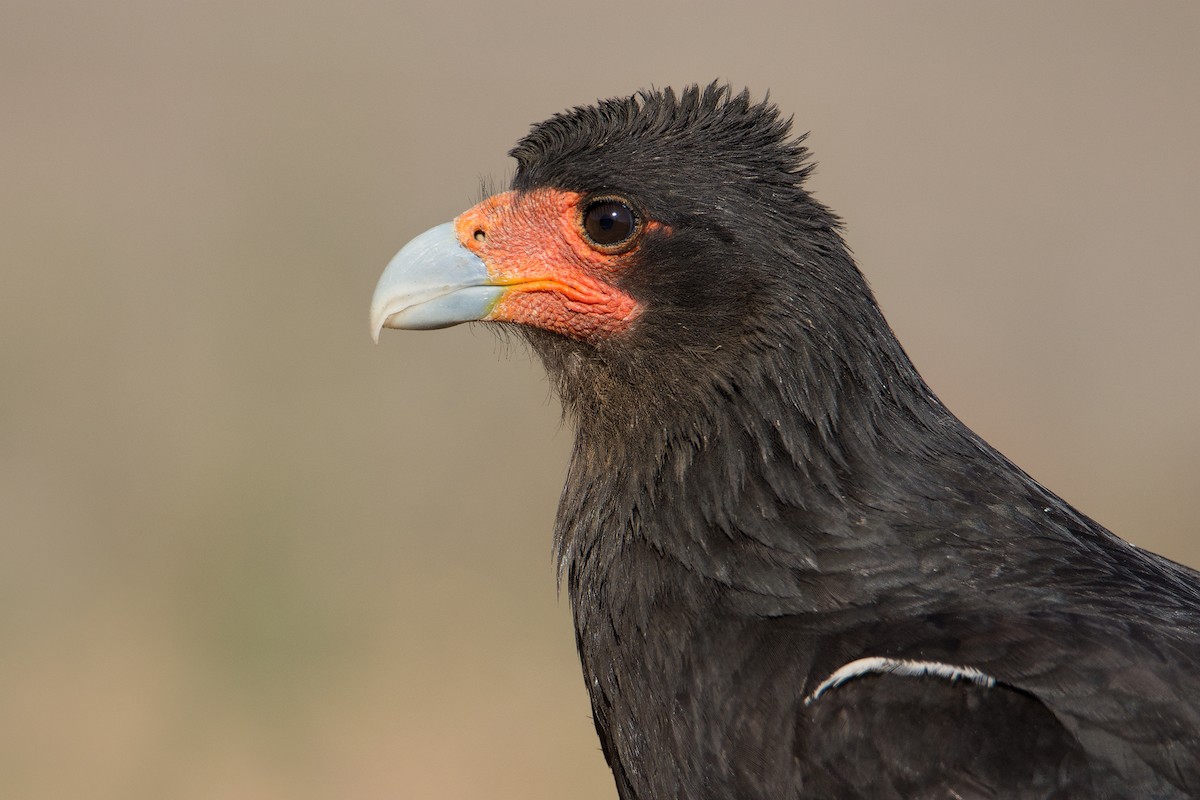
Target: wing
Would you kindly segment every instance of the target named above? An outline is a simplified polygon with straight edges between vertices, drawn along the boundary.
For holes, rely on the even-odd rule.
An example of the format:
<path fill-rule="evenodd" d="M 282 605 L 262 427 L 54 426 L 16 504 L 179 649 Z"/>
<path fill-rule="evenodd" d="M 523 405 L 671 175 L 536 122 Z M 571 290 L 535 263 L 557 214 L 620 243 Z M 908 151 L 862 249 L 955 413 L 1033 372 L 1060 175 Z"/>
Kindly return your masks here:
<path fill-rule="evenodd" d="M 802 753 L 801 774 L 819 797 L 990 798 L 1192 798 L 1200 784 L 1200 721 L 1197 717 L 1196 653 L 1158 631 L 1152 636 L 1134 620 L 1063 613 L 1020 619 L 983 612 L 959 617 L 935 615 L 888 625 L 885 633 L 849 637 L 860 644 L 831 648 L 845 652 L 881 652 L 813 670 L 798 714 L 797 747 Z"/>
<path fill-rule="evenodd" d="M 1036 697 L 998 682 L 978 671 L 965 672 L 941 663 L 862 658 L 843 669 L 806 698 L 797 729 L 797 741 L 804 743 L 804 796 L 935 799 L 1034 798 L 1096 798 L 1094 782 L 1097 776 L 1079 742 Z"/>

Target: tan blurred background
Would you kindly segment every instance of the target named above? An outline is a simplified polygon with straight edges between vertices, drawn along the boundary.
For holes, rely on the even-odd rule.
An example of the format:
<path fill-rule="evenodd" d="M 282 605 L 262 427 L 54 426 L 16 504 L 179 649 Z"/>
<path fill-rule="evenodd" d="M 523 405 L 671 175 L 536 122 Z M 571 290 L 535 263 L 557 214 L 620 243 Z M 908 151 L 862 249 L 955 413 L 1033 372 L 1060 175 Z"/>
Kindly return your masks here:
<path fill-rule="evenodd" d="M 366 308 L 378 272 L 402 242 L 478 200 L 479 176 L 508 179 L 507 149 L 531 124 L 567 106 L 645 87 L 722 79 L 771 95 L 811 137 L 820 166 L 811 186 L 848 220 L 848 240 L 912 357 L 949 406 L 1031 473 L 1131 541 L 1200 565 L 1200 358 L 1200 4 L 1176 3 L 610 3 L 214 2 L 4 2 L 0 15 L 0 798 L 614 798 L 589 719 L 565 607 L 556 593 L 548 539 L 570 439 L 537 365 L 481 328 L 368 338 Z"/>

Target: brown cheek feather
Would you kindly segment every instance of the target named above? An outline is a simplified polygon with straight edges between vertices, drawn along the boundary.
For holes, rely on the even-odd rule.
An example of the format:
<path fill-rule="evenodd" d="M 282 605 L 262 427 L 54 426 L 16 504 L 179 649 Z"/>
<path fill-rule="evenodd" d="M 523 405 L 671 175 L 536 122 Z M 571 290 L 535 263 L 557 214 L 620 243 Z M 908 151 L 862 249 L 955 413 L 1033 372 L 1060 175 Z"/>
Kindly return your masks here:
<path fill-rule="evenodd" d="M 511 287 L 485 319 L 531 325 L 582 340 L 603 338 L 626 331 L 641 312 L 641 304 L 612 284 L 627 263 L 628 252 L 620 255 L 599 253 L 586 243 L 578 227 L 578 210 L 583 197 L 577 193 L 554 189 L 540 189 L 527 192 L 506 192 L 489 198 L 455 219 L 459 241 L 483 259 L 493 282 Z"/>

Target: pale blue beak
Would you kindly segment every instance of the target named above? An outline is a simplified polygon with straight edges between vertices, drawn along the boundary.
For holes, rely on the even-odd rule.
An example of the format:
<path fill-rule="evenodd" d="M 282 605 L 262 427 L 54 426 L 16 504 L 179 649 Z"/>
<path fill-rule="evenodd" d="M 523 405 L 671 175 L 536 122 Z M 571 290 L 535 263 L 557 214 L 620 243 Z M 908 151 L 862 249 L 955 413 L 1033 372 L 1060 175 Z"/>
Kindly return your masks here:
<path fill-rule="evenodd" d="M 459 242 L 453 222 L 437 226 L 419 235 L 402 248 L 383 271 L 373 295 L 370 313 L 370 332 L 376 343 L 382 328 L 409 329 L 436 329 L 485 318 L 509 288 L 493 284 L 483 261 Z"/>

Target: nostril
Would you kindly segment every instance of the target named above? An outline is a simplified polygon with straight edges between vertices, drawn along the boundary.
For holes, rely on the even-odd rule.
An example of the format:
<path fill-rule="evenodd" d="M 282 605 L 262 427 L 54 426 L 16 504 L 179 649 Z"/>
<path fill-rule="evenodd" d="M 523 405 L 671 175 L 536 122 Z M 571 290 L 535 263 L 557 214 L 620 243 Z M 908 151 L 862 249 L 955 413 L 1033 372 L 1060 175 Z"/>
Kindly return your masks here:
<path fill-rule="evenodd" d="M 475 229 L 473 236 L 474 240 L 478 242 L 484 242 L 486 239 L 486 232 L 482 229 Z"/>

